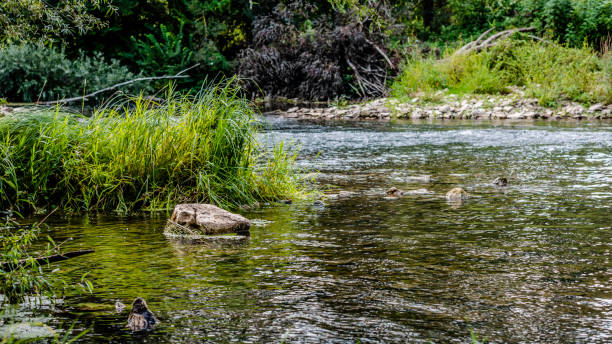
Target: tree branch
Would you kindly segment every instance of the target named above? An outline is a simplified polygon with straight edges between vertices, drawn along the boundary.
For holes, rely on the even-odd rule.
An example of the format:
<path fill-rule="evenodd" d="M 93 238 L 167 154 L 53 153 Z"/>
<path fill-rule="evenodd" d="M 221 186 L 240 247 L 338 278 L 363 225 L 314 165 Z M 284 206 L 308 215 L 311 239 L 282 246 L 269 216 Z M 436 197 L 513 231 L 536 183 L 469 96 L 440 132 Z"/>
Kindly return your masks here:
<path fill-rule="evenodd" d="M 85 250 L 75 251 L 43 257 L 34 258 L 33 261 L 37 264 L 46 263 L 51 263 L 65 260 L 87 254 L 95 252 L 92 248 L 91 250 Z M 28 259 L 23 259 L 16 262 L 4 262 L 0 263 L 0 269 L 8 272 L 16 269 L 22 266 L 28 265 L 32 260 Z"/>
<path fill-rule="evenodd" d="M 185 69 L 174 75 L 170 76 L 167 75 L 154 77 L 143 77 L 119 83 L 114 85 L 94 92 L 83 96 L 68 98 L 53 101 L 39 102 L 35 104 L 42 105 L 48 105 L 63 104 L 77 101 L 81 101 L 86 99 L 97 95 L 101 93 L 113 90 L 117 88 L 141 81 L 154 80 L 169 79 L 173 79 L 186 78 L 190 76 L 182 74 L 200 65 L 199 63 Z"/>

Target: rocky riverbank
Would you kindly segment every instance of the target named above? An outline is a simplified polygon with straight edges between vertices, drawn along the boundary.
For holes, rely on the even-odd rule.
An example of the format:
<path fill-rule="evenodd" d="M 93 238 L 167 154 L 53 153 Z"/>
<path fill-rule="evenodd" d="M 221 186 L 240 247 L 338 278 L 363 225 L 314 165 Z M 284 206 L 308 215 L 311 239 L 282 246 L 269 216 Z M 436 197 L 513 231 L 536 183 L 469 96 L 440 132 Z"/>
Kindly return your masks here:
<path fill-rule="evenodd" d="M 596 104 L 586 107 L 578 103 L 566 101 L 561 102 L 555 107 L 543 107 L 539 105 L 537 99 L 524 97 L 522 92 L 518 91 L 509 95 L 475 95 L 459 96 L 442 92 L 431 94 L 422 94 L 409 98 L 402 99 L 392 98 L 382 98 L 359 104 L 344 106 L 332 106 L 324 108 L 294 107 L 284 110 L 277 110 L 265 113 L 290 118 L 314 120 L 374 120 L 385 121 L 393 119 L 410 119 L 415 120 L 432 119 L 449 120 L 453 119 L 476 120 L 607 120 L 612 119 L 612 105 Z"/>

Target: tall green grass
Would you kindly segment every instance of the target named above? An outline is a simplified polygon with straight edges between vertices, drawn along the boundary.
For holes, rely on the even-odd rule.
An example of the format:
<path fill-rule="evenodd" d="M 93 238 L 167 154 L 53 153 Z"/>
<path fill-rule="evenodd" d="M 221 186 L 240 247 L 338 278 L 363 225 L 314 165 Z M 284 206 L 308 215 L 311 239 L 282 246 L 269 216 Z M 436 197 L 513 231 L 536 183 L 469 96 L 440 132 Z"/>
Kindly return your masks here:
<path fill-rule="evenodd" d="M 238 89 L 233 81 L 206 89 L 193 98 L 169 94 L 161 105 L 140 97 L 131 99 L 121 106 L 108 107 L 98 111 L 90 118 L 65 114 L 60 111 L 21 113 L 0 119 L 0 209 L 11 208 L 22 211 L 46 209 L 57 206 L 77 211 L 86 210 L 121 211 L 165 209 L 178 202 L 210 202 L 229 208 L 262 200 L 273 200 L 300 194 L 300 185 L 293 170 L 295 156 L 279 146 L 271 152 L 263 151 L 256 141 L 257 126 L 254 112 L 247 102 L 238 95 Z"/>
<path fill-rule="evenodd" d="M 393 95 L 400 97 L 416 92 L 430 92 L 445 89 L 454 94 L 501 94 L 509 92 L 508 86 L 524 86 L 526 95 L 537 98 L 542 106 L 551 106 L 562 100 L 571 100 L 583 103 L 593 103 L 597 102 L 612 103 L 612 90 L 611 59 L 610 54 L 599 56 L 590 48 L 586 46 L 580 49 L 572 48 L 550 43 L 528 42 L 515 39 L 506 41 L 490 50 L 477 53 L 453 55 L 451 51 L 446 58 L 440 61 L 415 57 L 408 60 L 405 64 L 402 73 L 393 84 Z"/>

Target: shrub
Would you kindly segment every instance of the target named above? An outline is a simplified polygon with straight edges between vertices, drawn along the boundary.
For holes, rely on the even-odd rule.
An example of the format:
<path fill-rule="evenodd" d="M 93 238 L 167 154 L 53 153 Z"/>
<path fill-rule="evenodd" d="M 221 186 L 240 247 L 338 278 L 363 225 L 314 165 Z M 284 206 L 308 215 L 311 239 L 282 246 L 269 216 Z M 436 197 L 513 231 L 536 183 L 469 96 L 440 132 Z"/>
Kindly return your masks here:
<path fill-rule="evenodd" d="M 63 50 L 59 50 L 39 45 L 11 45 L 0 48 L 0 96 L 9 100 L 30 102 L 39 100 L 54 100 L 81 95 L 119 83 L 137 77 L 131 73 L 116 60 L 106 61 L 99 52 L 92 57 L 81 56 L 75 60 L 68 59 Z M 123 90 L 132 90 L 136 87 L 144 87 L 140 84 Z"/>
<path fill-rule="evenodd" d="M 382 96 L 386 91 L 386 81 L 391 68 L 382 54 L 394 56 L 387 47 L 385 40 L 387 32 L 383 33 L 378 26 L 382 20 L 367 19 L 375 16 L 368 12 L 367 18 L 360 19 L 360 7 L 340 10 L 329 15 L 321 14 L 314 4 L 296 1 L 286 4 L 280 3 L 270 15 L 258 17 L 253 24 L 253 37 L 251 46 L 241 52 L 237 61 L 238 74 L 246 80 L 251 81 L 245 87 L 249 95 L 254 97 L 264 95 L 319 100 L 333 99 L 343 95 L 354 98 Z M 367 8 L 373 13 L 384 12 L 386 2 L 378 2 Z"/>
<path fill-rule="evenodd" d="M 559 100 L 568 99 L 584 103 L 601 102 L 612 103 L 612 85 L 610 81 L 609 63 L 607 58 L 600 58 L 589 46 L 578 49 L 552 44 L 527 42 L 518 40 L 509 40 L 489 50 L 478 53 L 451 55 L 439 61 L 414 57 L 406 62 L 402 74 L 398 77 L 393 86 L 394 95 L 399 96 L 421 91 L 429 92 L 446 88 L 453 93 L 484 93 L 491 94 L 508 92 L 507 86 L 525 86 L 527 95 L 538 98 L 541 105 L 553 105 Z"/>
<path fill-rule="evenodd" d="M 482 32 L 492 27 L 499 29 L 521 26 L 533 26 L 537 28 L 537 34 L 573 47 L 581 47 L 585 41 L 592 47 L 597 48 L 600 42 L 612 29 L 612 0 L 449 0 L 447 1 L 421 1 L 422 4 L 430 3 L 435 14 L 430 24 L 423 28 L 416 28 L 419 36 L 426 40 L 450 42 L 477 36 Z"/>
<path fill-rule="evenodd" d="M 300 188 L 293 174 L 293 156 L 276 148 L 269 157 L 257 144 L 254 112 L 245 100 L 237 96 L 238 88 L 231 82 L 226 85 L 213 87 L 201 93 L 194 99 L 169 95 L 165 104 L 154 104 L 140 97 L 130 100 L 131 104 L 99 110 L 90 118 L 81 118 L 56 112 L 40 112 L 0 118 L 0 165 L 0 209 L 10 207 L 24 211 L 54 206 L 66 207 L 75 210 L 131 211 L 141 209 L 165 209 L 177 202 L 189 201 L 214 203 L 226 207 L 252 203 L 258 200 L 272 200 L 297 194 Z"/>

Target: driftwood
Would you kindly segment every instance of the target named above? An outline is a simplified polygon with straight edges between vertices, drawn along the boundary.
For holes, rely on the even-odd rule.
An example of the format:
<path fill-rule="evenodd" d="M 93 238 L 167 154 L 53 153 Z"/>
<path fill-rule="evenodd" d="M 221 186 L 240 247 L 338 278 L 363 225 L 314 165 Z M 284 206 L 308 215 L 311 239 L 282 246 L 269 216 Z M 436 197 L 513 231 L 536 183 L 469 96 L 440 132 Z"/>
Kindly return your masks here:
<path fill-rule="evenodd" d="M 90 98 L 102 93 L 113 90 L 117 88 L 141 81 L 155 80 L 170 79 L 177 79 L 190 77 L 187 75 L 181 75 L 190 70 L 199 66 L 199 63 L 185 69 L 174 75 L 168 76 L 168 75 L 153 77 L 143 77 L 119 83 L 111 86 L 91 93 L 86 95 L 76 97 L 68 98 L 52 101 L 37 102 L 34 104 L 41 105 L 50 105 L 63 104 L 78 101 L 83 101 L 87 98 Z"/>
<path fill-rule="evenodd" d="M 91 250 L 82 250 L 52 255 L 44 257 L 39 257 L 32 259 L 23 259 L 16 262 L 4 262 L 0 263 L 0 269 L 8 272 L 16 269 L 22 266 L 30 264 L 33 262 L 37 264 L 51 263 L 65 260 L 87 254 L 95 252 L 92 248 Z"/>
<path fill-rule="evenodd" d="M 482 34 L 475 40 L 463 46 L 456 50 L 453 56 L 469 53 L 473 51 L 480 52 L 483 50 L 488 49 L 496 45 L 500 41 L 511 36 L 512 35 L 519 32 L 523 32 L 532 31 L 536 29 L 535 27 L 524 27 L 520 28 L 510 29 L 496 33 L 485 39 L 486 36 L 493 31 L 493 27 Z M 543 41 L 541 38 L 535 36 L 529 35 L 531 38 Z"/>

